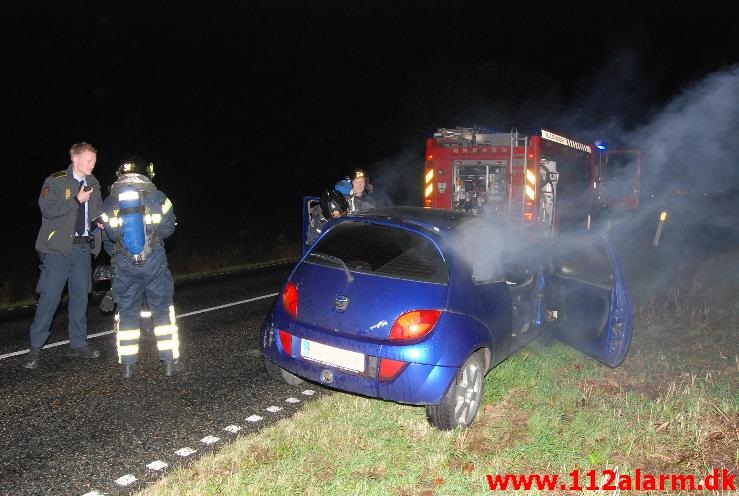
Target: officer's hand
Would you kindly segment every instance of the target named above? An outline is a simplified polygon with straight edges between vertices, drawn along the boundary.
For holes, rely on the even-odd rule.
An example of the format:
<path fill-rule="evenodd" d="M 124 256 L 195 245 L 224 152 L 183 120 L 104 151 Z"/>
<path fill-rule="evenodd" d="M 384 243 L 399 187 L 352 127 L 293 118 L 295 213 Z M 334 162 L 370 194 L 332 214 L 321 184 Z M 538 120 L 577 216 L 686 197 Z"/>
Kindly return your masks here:
<path fill-rule="evenodd" d="M 93 188 L 89 188 L 89 190 L 85 191 L 85 188 L 80 189 L 80 190 L 77 195 L 77 199 L 79 203 L 83 203 L 87 202 L 90 198 L 90 197 L 94 190 Z"/>

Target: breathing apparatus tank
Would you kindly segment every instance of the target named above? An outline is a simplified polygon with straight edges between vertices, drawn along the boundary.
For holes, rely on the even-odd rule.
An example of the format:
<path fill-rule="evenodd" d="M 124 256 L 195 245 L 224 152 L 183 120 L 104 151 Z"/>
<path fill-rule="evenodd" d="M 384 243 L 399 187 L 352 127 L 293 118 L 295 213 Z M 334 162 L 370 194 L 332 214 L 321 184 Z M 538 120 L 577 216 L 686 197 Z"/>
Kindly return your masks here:
<path fill-rule="evenodd" d="M 141 196 L 137 190 L 129 187 L 119 193 L 119 199 L 121 223 L 121 236 L 123 245 L 136 262 L 144 250 L 146 242 L 146 233 L 144 221 L 144 216 L 145 210 L 141 200 Z"/>
<path fill-rule="evenodd" d="M 146 210 L 144 202 L 144 195 L 157 189 L 150 180 L 151 171 L 135 162 L 127 162 L 120 167 L 117 173 L 118 179 L 111 188 L 111 194 L 117 196 L 119 205 L 119 211 L 118 215 L 120 219 L 119 242 L 133 263 L 137 265 L 142 265 L 151 250 L 151 241 L 147 233 L 145 220 Z"/>

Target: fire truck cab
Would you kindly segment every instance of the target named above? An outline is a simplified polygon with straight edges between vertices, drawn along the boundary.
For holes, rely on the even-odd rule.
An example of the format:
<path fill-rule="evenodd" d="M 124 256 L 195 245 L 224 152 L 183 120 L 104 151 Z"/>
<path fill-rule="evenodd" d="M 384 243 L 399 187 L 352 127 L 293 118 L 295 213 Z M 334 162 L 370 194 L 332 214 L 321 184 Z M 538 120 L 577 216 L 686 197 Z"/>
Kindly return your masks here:
<path fill-rule="evenodd" d="M 476 215 L 497 216 L 511 223 L 534 229 L 545 235 L 555 234 L 560 228 L 580 226 L 590 228 L 591 214 L 599 208 L 613 206 L 634 208 L 638 205 L 640 152 L 636 150 L 621 150 L 612 152 L 542 129 L 541 135 L 525 136 L 514 129 L 509 133 L 496 133 L 475 129 L 458 127 L 454 129 L 441 128 L 427 141 L 424 177 L 423 207 L 467 211 Z M 616 154 L 613 177 L 618 179 L 617 198 L 606 193 L 607 168 L 610 154 Z"/>

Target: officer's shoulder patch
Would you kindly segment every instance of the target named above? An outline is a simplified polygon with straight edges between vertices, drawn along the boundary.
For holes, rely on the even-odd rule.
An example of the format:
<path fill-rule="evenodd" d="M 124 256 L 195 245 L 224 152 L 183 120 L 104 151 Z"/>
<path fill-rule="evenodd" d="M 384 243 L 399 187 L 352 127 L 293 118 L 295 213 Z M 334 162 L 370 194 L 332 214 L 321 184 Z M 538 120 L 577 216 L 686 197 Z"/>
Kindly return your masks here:
<path fill-rule="evenodd" d="M 60 170 L 62 171 L 58 171 L 52 174 L 51 177 L 55 178 L 59 178 L 66 177 L 67 175 L 67 170 Z"/>
<path fill-rule="evenodd" d="M 48 198 L 50 192 L 50 188 L 47 186 L 46 186 L 42 189 L 41 196 L 44 198 Z"/>

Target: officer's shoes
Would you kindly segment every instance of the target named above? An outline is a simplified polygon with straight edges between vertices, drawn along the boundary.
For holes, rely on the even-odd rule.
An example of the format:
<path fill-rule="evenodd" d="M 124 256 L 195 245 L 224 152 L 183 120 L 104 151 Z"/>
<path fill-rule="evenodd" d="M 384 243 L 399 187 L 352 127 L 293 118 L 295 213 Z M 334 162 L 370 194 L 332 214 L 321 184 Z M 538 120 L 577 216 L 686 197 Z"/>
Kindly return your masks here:
<path fill-rule="evenodd" d="M 29 369 L 36 369 L 41 360 L 41 349 L 36 349 L 32 348 L 29 352 L 26 360 L 23 365 L 24 368 Z"/>
<path fill-rule="evenodd" d="M 128 379 L 132 377 L 134 373 L 135 365 L 135 364 L 130 363 L 128 364 L 121 364 L 120 370 L 121 372 L 121 377 L 125 379 Z"/>
<path fill-rule="evenodd" d="M 165 361 L 165 376 L 169 377 L 177 375 L 179 372 L 179 361 L 177 360 L 168 360 L 170 361 Z"/>
<path fill-rule="evenodd" d="M 100 356 L 100 352 L 96 349 L 89 346 L 86 346 L 82 348 L 69 348 L 67 355 L 70 358 L 74 358 L 95 359 Z"/>

